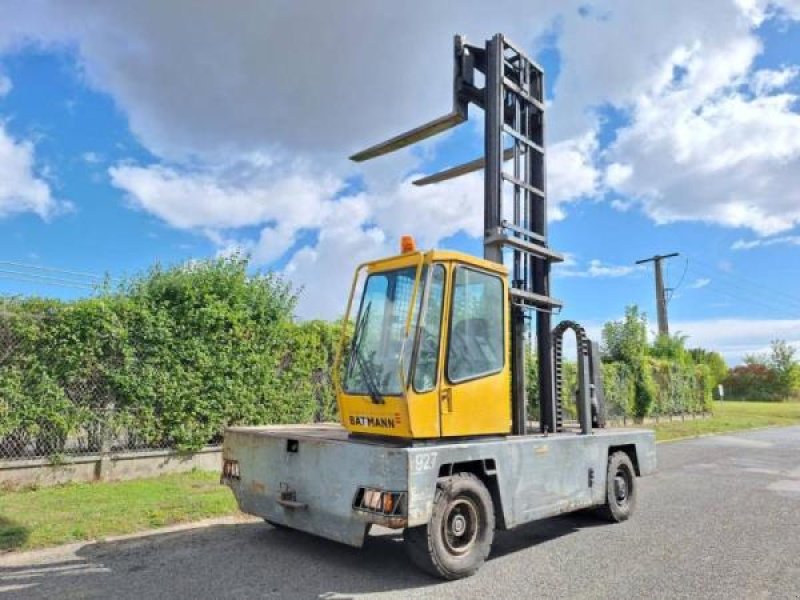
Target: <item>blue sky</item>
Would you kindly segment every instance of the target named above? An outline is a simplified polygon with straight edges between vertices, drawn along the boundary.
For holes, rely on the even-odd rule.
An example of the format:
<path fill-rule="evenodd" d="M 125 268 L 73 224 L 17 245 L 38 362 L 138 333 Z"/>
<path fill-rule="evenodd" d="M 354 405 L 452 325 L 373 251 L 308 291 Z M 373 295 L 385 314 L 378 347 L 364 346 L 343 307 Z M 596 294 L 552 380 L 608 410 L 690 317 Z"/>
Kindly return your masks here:
<path fill-rule="evenodd" d="M 252 254 L 254 268 L 279 270 L 302 289 L 300 317 L 334 317 L 342 311 L 350 273 L 357 262 L 395 251 L 400 233 L 414 233 L 422 244 L 480 253 L 481 174 L 433 188 L 413 189 L 408 180 L 481 154 L 481 121 L 469 122 L 448 136 L 362 167 L 348 163 L 347 154 L 448 110 L 451 35 L 462 30 L 472 42 L 502 30 L 527 48 L 545 68 L 548 78 L 548 166 L 552 246 L 568 255 L 568 263 L 554 268 L 553 294 L 565 301 L 564 317 L 582 321 L 593 331 L 634 303 L 654 315 L 653 273 L 633 261 L 658 253 L 681 252 L 667 267 L 672 328 L 690 336 L 690 344 L 720 349 L 732 363 L 779 337 L 800 345 L 800 13 L 797 2 L 726 1 L 654 3 L 645 9 L 628 3 L 504 2 L 512 19 L 472 2 L 455 18 L 432 6 L 351 6 L 331 14 L 305 7 L 245 3 L 233 16 L 211 6 L 116 3 L 108 6 L 0 1 L 0 293 L 73 297 L 90 293 L 91 274 L 123 278 L 158 262 L 171 264 L 238 250 Z M 351 33 L 357 15 L 359 36 Z"/>

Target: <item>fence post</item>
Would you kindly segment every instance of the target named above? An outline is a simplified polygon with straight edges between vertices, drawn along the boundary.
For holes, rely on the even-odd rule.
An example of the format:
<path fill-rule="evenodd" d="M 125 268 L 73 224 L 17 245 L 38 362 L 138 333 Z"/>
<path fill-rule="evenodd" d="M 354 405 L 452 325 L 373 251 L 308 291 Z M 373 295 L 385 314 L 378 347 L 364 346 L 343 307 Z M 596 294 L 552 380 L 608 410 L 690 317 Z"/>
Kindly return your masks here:
<path fill-rule="evenodd" d="M 100 481 L 104 481 L 108 480 L 111 470 L 111 451 L 112 449 L 111 420 L 110 416 L 113 410 L 113 404 L 103 409 L 103 422 L 101 428 L 101 442 L 100 446 L 99 459 L 96 466 L 95 475 L 96 480 Z"/>

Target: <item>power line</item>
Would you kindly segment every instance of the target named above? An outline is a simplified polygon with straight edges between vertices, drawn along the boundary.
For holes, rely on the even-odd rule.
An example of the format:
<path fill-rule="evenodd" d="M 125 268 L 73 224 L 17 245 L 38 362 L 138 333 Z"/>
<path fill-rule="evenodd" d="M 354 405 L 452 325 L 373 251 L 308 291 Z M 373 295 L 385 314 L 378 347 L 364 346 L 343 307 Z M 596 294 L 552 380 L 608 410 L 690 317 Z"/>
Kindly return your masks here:
<path fill-rule="evenodd" d="M 0 269 L 0 278 L 12 280 L 22 281 L 30 283 L 50 284 L 59 286 L 89 289 L 96 289 L 99 284 L 83 283 L 46 275 L 41 275 L 30 273 L 22 273 Z"/>
<path fill-rule="evenodd" d="M 80 284 L 52 281 L 44 282 L 36 280 L 23 278 L 24 277 L 10 277 L 6 275 L 0 274 L 0 279 L 4 279 L 28 283 L 36 283 L 44 285 L 48 285 L 82 290 L 91 289 L 95 289 L 90 286 L 82 284 Z"/>
<path fill-rule="evenodd" d="M 713 278 L 707 287 L 710 290 L 724 291 L 726 294 L 739 300 L 746 305 L 754 305 L 769 309 L 775 312 L 780 312 L 786 314 L 792 308 L 800 309 L 800 305 L 795 304 L 794 307 L 787 308 L 787 304 L 782 301 L 777 301 L 773 298 L 765 295 L 761 292 L 749 289 L 723 279 L 715 278 L 714 273 L 700 268 L 699 272 L 704 275 Z"/>
<path fill-rule="evenodd" d="M 79 277 L 102 281 L 105 277 L 94 274 L 57 268 L 10 261 L 0 260 L 0 265 L 10 266 L 17 268 L 29 269 L 48 272 L 57 273 L 68 276 Z"/>
<path fill-rule="evenodd" d="M 683 272 L 678 283 L 675 287 L 669 287 L 665 288 L 669 291 L 669 295 L 667 299 L 667 303 L 670 302 L 674 294 L 682 285 L 688 269 L 689 264 L 689 260 L 690 259 L 686 258 Z"/>
<path fill-rule="evenodd" d="M 795 310 L 800 312 L 800 299 L 784 292 L 773 289 L 767 289 L 761 284 L 742 276 L 733 274 L 709 264 L 690 254 L 692 270 L 698 275 L 710 278 L 707 290 L 713 293 L 721 294 L 728 298 L 733 299 L 745 305 L 758 307 L 783 318 L 792 318 L 797 316 Z M 678 283 L 674 288 L 664 290 L 670 292 L 666 301 L 671 301 L 675 290 L 683 285 L 689 266 L 688 258 L 683 273 Z"/>
<path fill-rule="evenodd" d="M 721 294 L 742 304 L 751 308 L 756 307 L 767 311 L 781 318 L 788 318 L 797 317 L 797 314 L 789 310 L 784 306 L 773 304 L 761 298 L 754 297 L 746 292 L 740 292 L 734 287 L 729 286 L 724 282 L 716 282 L 708 285 L 705 289 L 714 294 Z"/>
<path fill-rule="evenodd" d="M 766 292 L 776 295 L 782 296 L 787 300 L 800 306 L 800 297 L 793 295 L 781 290 L 766 285 L 762 282 L 751 279 L 739 274 L 725 271 L 713 265 L 706 263 L 694 256 L 691 256 L 693 263 L 712 271 L 719 277 L 726 278 L 741 286 L 743 284 L 762 294 Z"/>
<path fill-rule="evenodd" d="M 713 278 L 712 283 L 709 287 L 721 285 L 733 290 L 738 294 L 743 294 L 738 298 L 747 303 L 754 303 L 763 305 L 767 305 L 780 311 L 786 311 L 787 307 L 796 311 L 800 312 L 800 299 L 794 298 L 788 295 L 784 294 L 784 298 L 776 298 L 777 292 L 766 290 L 754 284 L 743 284 L 731 278 L 719 277 L 718 272 L 708 267 L 701 265 L 694 265 L 703 275 Z"/>

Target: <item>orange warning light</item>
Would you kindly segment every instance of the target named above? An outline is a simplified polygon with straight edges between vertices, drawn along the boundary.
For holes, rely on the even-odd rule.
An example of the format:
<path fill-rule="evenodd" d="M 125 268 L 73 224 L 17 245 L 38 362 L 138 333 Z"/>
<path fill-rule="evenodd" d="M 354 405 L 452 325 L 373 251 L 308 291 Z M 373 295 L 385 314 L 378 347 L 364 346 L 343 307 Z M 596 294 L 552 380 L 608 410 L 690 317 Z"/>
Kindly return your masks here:
<path fill-rule="evenodd" d="M 413 236 L 409 235 L 402 235 L 401 238 L 401 253 L 408 253 L 416 251 L 416 245 Z"/>

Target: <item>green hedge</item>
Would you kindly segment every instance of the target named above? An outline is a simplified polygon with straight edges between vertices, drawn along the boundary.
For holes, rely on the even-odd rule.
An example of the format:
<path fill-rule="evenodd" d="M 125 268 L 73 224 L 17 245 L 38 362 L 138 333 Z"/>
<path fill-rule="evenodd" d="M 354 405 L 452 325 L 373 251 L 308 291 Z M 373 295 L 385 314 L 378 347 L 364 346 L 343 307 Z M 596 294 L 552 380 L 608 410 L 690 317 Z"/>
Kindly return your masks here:
<path fill-rule="evenodd" d="M 640 371 L 622 361 L 604 362 L 602 366 L 602 375 L 607 415 L 611 418 L 655 416 L 705 412 L 711 410 L 711 389 L 708 369 L 705 365 L 682 364 L 660 359 L 648 358 L 641 361 Z M 576 418 L 575 391 L 577 384 L 577 371 L 575 362 L 565 362 L 562 367 L 562 405 L 566 418 Z M 538 419 L 538 399 L 537 367 L 534 354 L 527 357 L 527 388 L 530 419 Z"/>
<path fill-rule="evenodd" d="M 97 297 L 67 303 L 26 299 L 7 300 L 0 314 L 0 339 L 7 340 L 0 350 L 0 451 L 26 440 L 36 441 L 37 453 L 59 453 L 67 437 L 81 433 L 90 449 L 98 449 L 104 435 L 123 432 L 132 444 L 193 450 L 217 439 L 227 424 L 307 422 L 334 418 L 336 404 L 329 377 L 340 330 L 338 325 L 316 321 L 299 323 L 292 320 L 295 298 L 286 284 L 273 275 L 248 276 L 246 260 L 236 257 L 167 269 L 156 268 L 114 290 L 106 290 Z"/>
<path fill-rule="evenodd" d="M 648 367 L 651 371 L 655 392 L 653 404 L 645 414 L 664 415 L 687 413 L 697 413 L 710 410 L 712 397 L 711 380 L 707 365 L 687 365 L 650 358 Z"/>
<path fill-rule="evenodd" d="M 606 403 L 606 413 L 611 418 L 627 416 L 633 416 L 635 407 L 635 382 L 633 370 L 626 364 L 621 362 L 604 363 L 602 368 L 603 384 Z"/>

